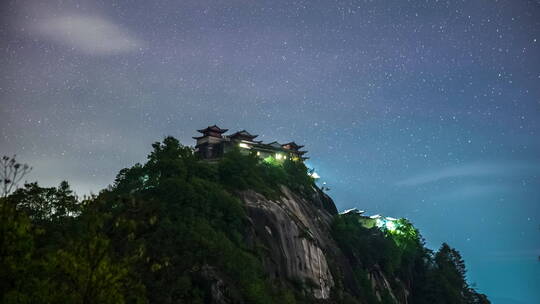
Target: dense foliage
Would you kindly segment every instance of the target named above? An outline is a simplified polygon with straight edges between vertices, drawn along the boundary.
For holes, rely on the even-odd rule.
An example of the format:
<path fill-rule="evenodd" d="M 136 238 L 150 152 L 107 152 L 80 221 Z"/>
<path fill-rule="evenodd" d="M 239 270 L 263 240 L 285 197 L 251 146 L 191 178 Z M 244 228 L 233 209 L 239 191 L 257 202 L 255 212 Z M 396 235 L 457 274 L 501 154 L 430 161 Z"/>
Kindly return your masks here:
<path fill-rule="evenodd" d="M 245 155 L 237 151 L 229 152 L 217 165 L 198 161 L 191 148 L 180 145 L 176 139 L 168 137 L 161 143 L 155 143 L 146 163 L 121 170 L 112 186 L 97 196 L 78 201 L 65 181 L 57 188 L 43 188 L 35 184 L 29 184 L 0 200 L 0 295 L 2 303 L 189 303 L 203 303 L 208 301 L 211 281 L 222 280 L 222 284 L 236 287 L 225 289 L 238 293 L 225 296 L 251 303 L 295 303 L 293 292 L 266 279 L 256 253 L 245 245 L 246 214 L 235 193 L 240 190 L 252 189 L 268 196 L 277 197 L 281 191 L 279 185 L 286 185 L 302 193 L 313 191 L 313 181 L 307 174 L 307 168 L 300 162 L 260 162 L 255 155 Z"/>
<path fill-rule="evenodd" d="M 368 229 L 363 224 L 364 217 L 356 214 L 337 215 L 334 221 L 332 229 L 334 238 L 351 263 L 353 268 L 354 278 L 359 286 L 363 286 L 361 298 L 370 303 L 378 303 L 367 278 L 368 273 L 376 269 L 381 269 L 392 286 L 398 285 L 407 282 L 411 291 L 409 298 L 411 303 L 451 304 L 464 304 L 489 303 L 485 295 L 478 293 L 467 284 L 465 266 L 459 252 L 445 244 L 435 253 L 425 247 L 419 233 L 410 222 L 404 219 L 396 220 L 394 229 L 389 229 L 373 227 Z M 394 303 L 387 297 L 382 296 L 382 303 Z"/>
<path fill-rule="evenodd" d="M 11 193 L 6 190 L 0 198 L 0 303 L 208 303 L 216 285 L 224 297 L 240 303 L 311 303 L 293 283 L 271 282 L 261 267 L 261 251 L 255 246 L 248 246 L 246 239 L 248 220 L 244 207 L 238 197 L 239 191 L 253 190 L 270 198 L 281 196 L 281 185 L 285 185 L 296 193 L 308 197 L 316 190 L 314 183 L 303 163 L 287 160 L 281 163 L 272 158 L 261 162 L 255 155 L 247 155 L 235 149 L 215 163 L 200 161 L 189 147 L 183 147 L 175 138 L 169 137 L 160 143 L 155 143 L 146 163 L 120 170 L 113 185 L 94 196 L 78 199 L 64 181 L 58 187 L 44 188 L 35 183 L 29 184 Z M 364 228 L 354 217 L 337 217 L 333 226 L 334 237 L 352 264 L 355 279 L 360 291 L 359 295 L 343 294 L 337 298 L 344 303 L 379 303 L 367 275 L 371 269 L 379 266 L 388 277 L 396 277 L 403 282 L 419 282 L 412 285 L 412 303 L 486 303 L 486 299 L 469 288 L 465 281 L 465 269 L 459 253 L 445 245 L 434 255 L 423 247 L 417 231 L 408 222 L 403 221 L 398 232 Z M 392 303 L 391 297 L 386 293 L 382 295 L 382 303 Z"/>

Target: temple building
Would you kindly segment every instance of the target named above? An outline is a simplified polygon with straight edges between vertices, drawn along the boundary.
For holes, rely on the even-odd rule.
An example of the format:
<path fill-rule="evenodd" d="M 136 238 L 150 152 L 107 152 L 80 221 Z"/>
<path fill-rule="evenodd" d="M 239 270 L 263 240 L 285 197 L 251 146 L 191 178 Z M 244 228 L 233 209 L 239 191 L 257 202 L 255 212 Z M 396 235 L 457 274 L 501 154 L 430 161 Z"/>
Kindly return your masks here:
<path fill-rule="evenodd" d="M 363 215 L 366 211 L 360 210 L 356 208 L 351 208 L 353 209 L 348 209 L 339 213 L 340 215 L 349 216 L 354 216 L 358 218 L 358 222 L 362 224 L 362 226 L 368 229 L 375 228 L 375 227 L 380 229 L 382 228 L 386 229 L 391 232 L 393 232 L 401 226 L 398 219 L 391 217 L 386 217 L 379 214 L 368 216 Z"/>
<path fill-rule="evenodd" d="M 303 156 L 308 151 L 301 151 L 302 146 L 292 142 L 281 144 L 277 142 L 265 143 L 254 139 L 259 135 L 251 135 L 247 130 L 242 130 L 229 135 L 223 135 L 229 130 L 219 128 L 216 124 L 200 130 L 196 130 L 202 135 L 197 137 L 193 137 L 196 141 L 195 151 L 202 159 L 211 160 L 220 158 L 225 153 L 238 147 L 242 153 L 254 153 L 262 159 L 272 157 L 279 161 L 290 159 L 296 161 L 302 161 L 309 158 Z"/>

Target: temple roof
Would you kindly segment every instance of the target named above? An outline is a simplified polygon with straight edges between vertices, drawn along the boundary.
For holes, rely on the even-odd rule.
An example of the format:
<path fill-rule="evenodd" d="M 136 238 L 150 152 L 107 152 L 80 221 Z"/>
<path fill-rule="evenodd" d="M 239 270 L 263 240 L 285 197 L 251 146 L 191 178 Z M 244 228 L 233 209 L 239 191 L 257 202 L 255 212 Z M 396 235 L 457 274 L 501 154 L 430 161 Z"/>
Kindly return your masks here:
<path fill-rule="evenodd" d="M 221 134 L 206 134 L 201 136 L 195 137 L 191 137 L 196 140 L 202 139 L 210 135 L 214 135 L 214 137 L 220 137 L 219 135 Z"/>
<path fill-rule="evenodd" d="M 297 144 L 293 141 L 294 142 L 290 142 L 282 145 L 283 148 L 287 149 L 298 150 L 302 148 L 303 147 L 304 147 L 303 145 L 299 145 Z"/>
<path fill-rule="evenodd" d="M 229 130 L 227 129 L 222 129 L 217 126 L 218 125 L 214 125 L 212 126 L 208 126 L 208 127 L 204 129 L 198 130 L 197 131 L 204 134 L 209 132 L 213 132 L 221 134 L 226 132 Z"/>
<path fill-rule="evenodd" d="M 275 148 L 282 148 L 282 145 L 280 144 L 276 141 L 272 142 L 267 144 L 267 145 Z"/>
<path fill-rule="evenodd" d="M 266 143 L 256 142 L 259 143 L 257 146 L 259 149 L 264 149 L 272 151 L 292 152 L 293 153 L 300 157 L 304 154 L 308 152 L 306 151 L 302 151 L 296 150 L 289 148 L 285 148 L 286 144 L 284 145 L 283 145 L 276 141 L 268 143 Z M 302 157 L 303 159 L 307 159 L 308 158 Z"/>
<path fill-rule="evenodd" d="M 241 131 L 236 132 L 233 134 L 229 136 L 229 138 L 233 138 L 246 139 L 251 141 L 259 135 L 253 135 L 249 133 L 249 132 L 245 130 L 241 130 Z"/>
<path fill-rule="evenodd" d="M 362 214 L 366 212 L 362 210 L 358 210 L 357 208 L 350 208 L 352 209 L 348 209 L 339 213 L 340 215 L 351 214 Z"/>

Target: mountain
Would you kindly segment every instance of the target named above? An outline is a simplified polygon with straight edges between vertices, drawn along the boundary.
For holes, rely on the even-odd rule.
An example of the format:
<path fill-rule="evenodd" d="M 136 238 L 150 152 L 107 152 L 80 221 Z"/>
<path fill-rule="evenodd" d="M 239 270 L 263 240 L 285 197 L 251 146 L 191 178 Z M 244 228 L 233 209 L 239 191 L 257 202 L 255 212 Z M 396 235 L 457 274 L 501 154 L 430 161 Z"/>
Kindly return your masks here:
<path fill-rule="evenodd" d="M 201 161 L 189 147 L 183 147 L 175 138 L 169 137 L 162 142 L 155 143 L 146 163 L 121 170 L 112 185 L 95 196 L 78 199 L 65 181 L 57 188 L 43 188 L 36 184 L 28 184 L 0 200 L 1 231 L 0 292 L 2 303 L 256 303 L 489 303 L 486 297 L 474 291 L 467 283 L 464 263 L 458 251 L 444 243 L 436 253 L 424 247 L 420 233 L 406 219 L 391 219 L 383 225 L 354 211 L 339 215 L 332 199 L 318 188 L 302 161 L 266 159 L 262 162 L 257 156 L 233 150 L 214 162 Z"/>

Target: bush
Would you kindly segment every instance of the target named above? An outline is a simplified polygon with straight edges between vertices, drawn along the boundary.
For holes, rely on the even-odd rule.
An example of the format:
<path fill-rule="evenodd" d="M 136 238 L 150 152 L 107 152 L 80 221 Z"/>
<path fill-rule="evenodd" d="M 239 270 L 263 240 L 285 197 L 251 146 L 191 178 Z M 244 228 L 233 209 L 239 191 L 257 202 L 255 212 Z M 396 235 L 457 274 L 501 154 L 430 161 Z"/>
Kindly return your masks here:
<path fill-rule="evenodd" d="M 270 198 L 275 198 L 281 194 L 279 186 L 284 185 L 299 193 L 307 195 L 313 193 L 314 181 L 308 174 L 308 168 L 301 162 L 297 161 L 287 160 L 280 162 L 271 157 L 262 161 L 254 154 L 243 155 L 237 148 L 225 154 L 218 164 L 218 169 L 219 181 L 227 188 L 234 191 L 251 189 L 264 195 Z"/>

